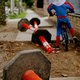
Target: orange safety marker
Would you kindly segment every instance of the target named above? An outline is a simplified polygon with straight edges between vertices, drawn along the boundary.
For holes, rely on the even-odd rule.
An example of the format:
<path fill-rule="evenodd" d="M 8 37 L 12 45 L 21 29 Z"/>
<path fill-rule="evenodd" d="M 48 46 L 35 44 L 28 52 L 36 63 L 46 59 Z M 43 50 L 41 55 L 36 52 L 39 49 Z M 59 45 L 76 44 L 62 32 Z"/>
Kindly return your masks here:
<path fill-rule="evenodd" d="M 50 53 L 52 52 L 53 53 L 59 53 L 59 51 L 52 51 L 54 50 L 49 44 L 44 37 L 45 36 L 40 36 L 39 38 L 41 42 L 49 54 Z"/>
<path fill-rule="evenodd" d="M 23 75 L 23 80 L 42 80 L 33 70 L 30 70 L 26 71 Z"/>
<path fill-rule="evenodd" d="M 59 51 L 53 51 L 53 49 L 46 40 L 43 36 L 40 36 L 39 38 L 43 45 L 49 54 L 50 53 L 52 52 L 53 53 L 59 53 Z M 34 25 L 35 29 L 34 31 L 36 31 L 37 28 L 38 30 L 38 26 L 36 21 L 34 21 Z"/>
<path fill-rule="evenodd" d="M 50 53 L 52 52 L 53 53 L 59 53 L 59 51 L 53 51 L 53 49 L 49 44 L 44 37 L 45 36 L 40 36 L 39 38 L 41 42 L 49 54 Z M 38 28 L 36 21 L 35 20 L 35 25 L 33 25 L 37 27 L 36 28 L 32 28 L 32 27 L 24 23 L 22 26 L 35 32 L 36 30 L 37 32 Z"/>
<path fill-rule="evenodd" d="M 37 32 L 37 27 L 36 29 L 31 27 L 31 26 L 28 25 L 24 23 L 23 22 L 22 26 L 27 29 L 29 29 L 35 32 L 36 30 Z"/>
<path fill-rule="evenodd" d="M 47 51 L 47 52 L 51 53 L 53 50 L 53 49 L 46 40 L 43 36 L 40 36 L 39 38 L 41 42 Z"/>
<path fill-rule="evenodd" d="M 34 27 L 37 28 L 38 28 L 37 22 L 35 20 L 34 22 Z"/>
<path fill-rule="evenodd" d="M 34 26 L 35 28 L 34 33 L 37 29 L 38 31 L 38 26 L 36 21 L 34 21 Z"/>

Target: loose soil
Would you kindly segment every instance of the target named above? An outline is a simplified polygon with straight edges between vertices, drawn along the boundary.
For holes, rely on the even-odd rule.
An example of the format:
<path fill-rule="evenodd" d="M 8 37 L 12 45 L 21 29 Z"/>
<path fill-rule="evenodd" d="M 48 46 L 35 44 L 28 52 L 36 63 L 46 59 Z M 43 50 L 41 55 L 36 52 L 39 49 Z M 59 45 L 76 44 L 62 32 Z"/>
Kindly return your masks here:
<path fill-rule="evenodd" d="M 0 80 L 2 80 L 3 76 L 3 69 L 6 64 L 21 51 L 26 50 L 39 49 L 48 57 L 51 62 L 51 71 L 50 76 L 53 77 L 79 77 L 80 75 L 80 46 L 78 46 L 71 42 L 68 46 L 69 46 L 69 51 L 65 52 L 65 48 L 60 41 L 60 51 L 57 55 L 57 52 L 56 54 L 52 53 L 48 53 L 44 48 L 42 45 L 35 44 L 31 42 L 16 42 L 14 41 L 17 35 L 18 31 L 17 26 L 17 22 L 7 22 L 7 25 L 2 27 L 0 30 L 0 34 L 1 33 L 5 33 L 5 36 L 7 32 L 8 34 L 8 35 L 4 37 L 3 38 L 4 34 L 2 36 L 2 38 L 0 35 L 1 40 L 0 38 Z M 50 45 L 53 46 L 56 44 L 53 42 L 51 42 Z M 13 36 L 8 36 L 9 34 L 13 34 Z M 6 37 L 6 41 L 5 39 Z"/>

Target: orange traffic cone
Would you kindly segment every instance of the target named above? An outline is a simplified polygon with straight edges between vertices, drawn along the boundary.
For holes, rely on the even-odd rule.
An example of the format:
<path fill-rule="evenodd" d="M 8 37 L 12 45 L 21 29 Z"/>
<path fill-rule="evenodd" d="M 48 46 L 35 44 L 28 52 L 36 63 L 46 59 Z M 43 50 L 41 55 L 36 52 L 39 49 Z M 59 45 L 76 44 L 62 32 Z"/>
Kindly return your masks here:
<path fill-rule="evenodd" d="M 53 51 L 53 49 L 46 40 L 43 36 L 40 36 L 39 38 L 41 42 L 47 51 L 49 53 L 53 52 L 54 53 L 59 53 L 59 51 Z M 36 21 L 33 23 L 35 24 L 33 25 L 37 27 L 33 28 L 30 26 L 24 23 L 22 26 L 35 32 L 36 30 L 37 32 L 38 28 Z"/>
<path fill-rule="evenodd" d="M 41 42 L 47 51 L 47 52 L 51 53 L 53 50 L 53 49 L 46 40 L 43 36 L 40 36 L 39 38 Z"/>
<path fill-rule="evenodd" d="M 34 22 L 34 27 L 37 28 L 38 28 L 37 22 L 35 20 Z"/>
<path fill-rule="evenodd" d="M 35 28 L 34 33 L 37 29 L 38 31 L 38 26 L 36 21 L 34 21 L 34 26 Z"/>
<path fill-rule="evenodd" d="M 23 76 L 23 80 L 43 80 L 36 74 L 34 74 L 36 73 L 32 70 L 29 70 L 25 72 Z"/>
<path fill-rule="evenodd" d="M 36 32 L 38 28 L 33 28 L 30 26 L 24 23 L 23 24 L 22 26 L 27 29 L 29 29 L 35 32 L 35 30 Z"/>

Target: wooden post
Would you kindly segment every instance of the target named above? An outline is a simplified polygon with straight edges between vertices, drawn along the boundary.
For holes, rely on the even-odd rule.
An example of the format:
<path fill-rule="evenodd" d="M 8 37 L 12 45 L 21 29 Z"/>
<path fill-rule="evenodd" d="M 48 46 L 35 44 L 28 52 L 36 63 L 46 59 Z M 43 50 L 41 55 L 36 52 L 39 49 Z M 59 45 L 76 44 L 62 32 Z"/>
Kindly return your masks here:
<path fill-rule="evenodd" d="M 21 14 L 22 10 L 22 0 L 18 0 L 19 4 L 18 2 L 18 10 L 19 8 L 18 13 L 19 14 Z"/>
<path fill-rule="evenodd" d="M 14 13 L 14 0 L 11 0 L 11 15 L 15 14 Z"/>

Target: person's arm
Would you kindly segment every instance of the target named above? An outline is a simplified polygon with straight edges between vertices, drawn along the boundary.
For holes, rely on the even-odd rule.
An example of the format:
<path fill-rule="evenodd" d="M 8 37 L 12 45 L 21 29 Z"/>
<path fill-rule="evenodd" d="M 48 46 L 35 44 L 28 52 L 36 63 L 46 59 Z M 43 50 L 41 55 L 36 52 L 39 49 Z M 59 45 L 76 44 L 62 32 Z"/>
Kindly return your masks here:
<path fill-rule="evenodd" d="M 74 7 L 68 2 L 63 3 L 65 4 L 67 9 L 68 9 L 72 12 L 74 12 Z"/>
<path fill-rule="evenodd" d="M 51 3 L 48 7 L 47 10 L 51 17 L 52 16 L 55 15 L 50 11 L 53 9 L 55 9 L 55 5 Z"/>

